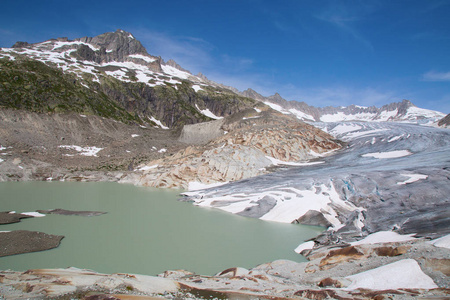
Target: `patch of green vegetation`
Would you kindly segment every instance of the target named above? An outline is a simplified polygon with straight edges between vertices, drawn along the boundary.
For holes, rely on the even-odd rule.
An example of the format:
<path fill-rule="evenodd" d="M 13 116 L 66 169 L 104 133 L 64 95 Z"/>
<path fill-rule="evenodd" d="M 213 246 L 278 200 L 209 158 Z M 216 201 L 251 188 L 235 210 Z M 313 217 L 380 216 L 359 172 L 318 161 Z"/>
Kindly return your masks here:
<path fill-rule="evenodd" d="M 127 123 L 134 122 L 141 122 L 140 119 L 129 113 L 116 102 L 112 100 L 103 93 L 91 87 L 95 85 L 95 76 L 91 74 L 83 73 L 81 79 L 74 74 L 65 73 L 61 70 L 38 61 L 19 56 L 14 60 L 0 59 L 0 66 L 1 70 L 0 75 L 0 108 L 22 109 L 34 112 L 43 113 L 62 113 L 73 112 L 83 114 L 93 114 Z"/>

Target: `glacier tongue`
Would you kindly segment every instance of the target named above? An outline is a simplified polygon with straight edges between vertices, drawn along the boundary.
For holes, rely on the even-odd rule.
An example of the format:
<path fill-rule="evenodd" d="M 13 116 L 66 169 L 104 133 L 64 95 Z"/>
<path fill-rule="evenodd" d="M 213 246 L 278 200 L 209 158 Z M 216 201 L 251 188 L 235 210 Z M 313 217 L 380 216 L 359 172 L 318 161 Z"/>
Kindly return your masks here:
<path fill-rule="evenodd" d="M 371 233 L 394 230 L 402 234 L 417 233 L 417 236 L 433 236 L 448 230 L 446 213 L 450 210 L 448 199 L 450 188 L 448 180 L 450 176 L 450 161 L 448 155 L 450 148 L 450 134 L 448 130 L 401 123 L 359 122 L 339 123 L 320 123 L 314 124 L 348 141 L 348 146 L 334 155 L 321 159 L 325 163 L 298 167 L 293 167 L 274 173 L 195 192 L 187 195 L 188 199 L 193 200 L 197 205 L 213 207 L 241 215 L 282 222 L 304 222 L 312 225 L 316 220 L 301 217 L 306 215 L 325 218 L 330 228 L 315 242 L 326 244 L 333 242 L 349 242 L 358 240 Z M 389 159 L 375 159 L 369 154 L 378 153 L 407 153 L 408 155 L 391 155 Z M 392 139 L 399 136 L 403 138 Z"/>

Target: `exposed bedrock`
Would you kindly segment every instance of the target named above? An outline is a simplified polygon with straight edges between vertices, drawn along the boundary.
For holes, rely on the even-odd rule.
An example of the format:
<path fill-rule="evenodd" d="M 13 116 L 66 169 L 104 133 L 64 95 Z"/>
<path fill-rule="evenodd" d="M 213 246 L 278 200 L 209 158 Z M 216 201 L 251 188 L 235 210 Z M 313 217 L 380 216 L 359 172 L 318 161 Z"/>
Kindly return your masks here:
<path fill-rule="evenodd" d="M 234 181 L 257 176 L 269 172 L 266 168 L 274 164 L 274 162 L 285 163 L 309 160 L 330 151 L 340 149 L 343 144 L 328 134 L 310 125 L 288 116 L 269 110 L 265 111 L 250 109 L 220 120 L 205 123 L 185 126 L 181 134 L 180 141 L 193 144 L 171 156 L 148 162 L 141 166 L 145 171 L 138 181 L 141 185 L 157 187 L 178 187 L 187 188 L 190 182 L 198 182 L 206 184 Z"/>

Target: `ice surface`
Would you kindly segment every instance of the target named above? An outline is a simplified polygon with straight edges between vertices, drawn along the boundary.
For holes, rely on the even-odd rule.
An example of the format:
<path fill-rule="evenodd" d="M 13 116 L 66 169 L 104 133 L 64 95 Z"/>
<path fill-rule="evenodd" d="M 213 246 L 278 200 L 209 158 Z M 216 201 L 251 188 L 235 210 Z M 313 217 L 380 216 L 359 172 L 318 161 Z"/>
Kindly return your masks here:
<path fill-rule="evenodd" d="M 395 232 L 389 231 L 378 231 L 380 232 L 373 233 L 361 240 L 356 242 L 352 242 L 351 245 L 373 244 L 382 243 L 402 242 L 405 241 L 413 240 L 416 238 L 412 237 L 416 234 L 401 235 Z"/>
<path fill-rule="evenodd" d="M 395 158 L 407 156 L 412 154 L 410 151 L 406 150 L 393 150 L 395 151 L 381 152 L 371 153 L 363 154 L 362 157 L 371 157 L 381 159 L 391 158 Z"/>
<path fill-rule="evenodd" d="M 408 177 L 410 178 L 405 181 L 401 182 L 397 182 L 397 185 L 404 185 L 410 183 L 415 182 L 419 180 L 426 179 L 428 178 L 428 175 L 418 174 L 400 174 L 403 176 Z"/>
<path fill-rule="evenodd" d="M 432 244 L 437 247 L 441 247 L 445 248 L 450 249 L 450 234 L 431 241 L 428 243 Z"/>

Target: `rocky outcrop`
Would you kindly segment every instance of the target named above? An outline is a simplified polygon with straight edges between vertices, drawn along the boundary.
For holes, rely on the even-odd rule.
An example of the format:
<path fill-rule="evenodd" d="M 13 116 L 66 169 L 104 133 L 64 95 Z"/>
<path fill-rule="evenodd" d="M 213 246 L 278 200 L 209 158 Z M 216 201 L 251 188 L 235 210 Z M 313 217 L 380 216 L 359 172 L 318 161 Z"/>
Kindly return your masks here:
<path fill-rule="evenodd" d="M 313 158 L 321 153 L 339 149 L 341 144 L 327 134 L 309 125 L 287 116 L 271 111 L 258 111 L 251 109 L 211 123 L 199 124 L 187 126 L 180 139 L 197 144 L 207 141 L 213 136 L 219 136 L 203 146 L 192 146 L 180 151 L 173 156 L 149 162 L 140 168 L 145 170 L 138 183 L 145 186 L 162 187 L 178 187 L 187 188 L 190 182 L 198 182 L 206 184 L 235 181 L 263 174 L 267 172 L 266 168 L 274 164 L 274 161 L 294 162 Z M 219 132 L 226 132 L 225 136 Z"/>
<path fill-rule="evenodd" d="M 17 231 L 4 232 L 0 232 L 0 257 L 4 256 L 41 251 L 46 250 L 58 247 L 60 243 L 64 236 L 53 235 L 40 232 L 21 230 L 15 230 Z"/>
<path fill-rule="evenodd" d="M 447 128 L 450 127 L 450 114 L 447 114 L 445 117 L 440 120 L 439 119 L 438 126 Z"/>

